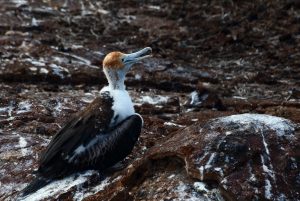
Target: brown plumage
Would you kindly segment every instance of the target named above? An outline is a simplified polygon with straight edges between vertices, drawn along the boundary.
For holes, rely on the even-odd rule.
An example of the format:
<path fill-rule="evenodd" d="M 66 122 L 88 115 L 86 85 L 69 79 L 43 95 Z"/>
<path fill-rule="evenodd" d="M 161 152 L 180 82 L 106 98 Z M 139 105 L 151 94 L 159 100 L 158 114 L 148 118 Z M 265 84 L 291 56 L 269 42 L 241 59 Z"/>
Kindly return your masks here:
<path fill-rule="evenodd" d="M 112 98 L 107 93 L 103 93 L 100 97 L 98 97 L 83 110 L 75 114 L 56 135 L 55 135 L 43 154 L 40 159 L 40 166 L 38 172 L 42 173 L 46 177 L 56 174 L 58 178 L 66 173 L 63 170 L 57 171 L 59 169 L 64 169 L 64 167 L 60 168 L 54 165 L 57 160 L 61 157 L 61 160 L 68 161 L 63 158 L 72 152 L 70 151 L 75 149 L 75 145 L 79 143 L 84 143 L 83 139 L 87 136 L 91 137 L 109 129 L 108 126 L 109 125 L 114 113 L 112 109 L 111 109 L 113 102 Z M 83 164 L 78 163 L 76 166 L 74 163 L 74 169 L 79 168 Z M 61 164 L 56 164 L 59 166 L 66 162 L 61 162 Z M 61 153 L 61 156 L 56 154 Z"/>
<path fill-rule="evenodd" d="M 120 69 L 124 67 L 124 63 L 122 61 L 123 56 L 124 58 L 124 54 L 120 52 L 112 52 L 108 54 L 103 61 L 103 67 L 108 68 L 116 69 Z"/>

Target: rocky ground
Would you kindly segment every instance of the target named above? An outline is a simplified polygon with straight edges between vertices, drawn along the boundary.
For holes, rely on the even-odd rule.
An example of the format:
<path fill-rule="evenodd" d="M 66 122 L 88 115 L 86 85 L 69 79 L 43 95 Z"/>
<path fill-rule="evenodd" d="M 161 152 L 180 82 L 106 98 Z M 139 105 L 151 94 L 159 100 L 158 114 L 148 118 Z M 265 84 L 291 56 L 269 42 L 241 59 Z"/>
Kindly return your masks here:
<path fill-rule="evenodd" d="M 106 83 L 100 62 L 108 52 L 115 50 L 129 52 L 148 46 L 153 48 L 153 57 L 138 65 L 128 74 L 126 84 L 135 104 L 136 111 L 144 117 L 145 125 L 139 141 L 132 154 L 123 161 L 120 168 L 103 172 L 89 171 L 52 183 L 26 200 L 47 200 L 51 199 L 68 200 L 300 200 L 300 52 L 300 3 L 292 0 L 283 2 L 278 0 L 265 2 L 257 0 L 250 3 L 241 1 L 168 1 L 142 0 L 100 1 L 88 0 L 70 1 L 47 0 L 43 1 L 27 0 L 0 1 L 0 126 L 0 200 L 17 200 L 19 192 L 33 179 L 32 171 L 37 167 L 38 157 L 51 138 L 71 115 L 92 101 Z M 245 114 L 241 113 L 258 113 L 262 115 Z"/>

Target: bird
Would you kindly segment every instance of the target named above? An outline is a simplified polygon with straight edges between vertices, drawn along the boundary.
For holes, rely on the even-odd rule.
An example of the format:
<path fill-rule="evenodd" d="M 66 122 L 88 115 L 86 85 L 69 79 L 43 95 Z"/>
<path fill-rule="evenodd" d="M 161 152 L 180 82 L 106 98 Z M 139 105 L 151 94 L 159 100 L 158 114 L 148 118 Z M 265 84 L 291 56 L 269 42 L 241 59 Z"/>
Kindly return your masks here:
<path fill-rule="evenodd" d="M 142 116 L 135 112 L 132 101 L 126 89 L 124 82 L 127 73 L 135 63 L 152 56 L 152 50 L 149 46 L 136 52 L 128 54 L 116 51 L 106 55 L 103 61 L 103 71 L 108 81 L 108 86 L 103 87 L 100 92 L 98 97 L 95 99 L 81 111 L 74 114 L 70 119 L 56 134 L 52 139 L 40 157 L 39 162 L 39 167 L 35 173 L 36 177 L 22 192 L 22 197 L 26 196 L 33 193 L 55 180 L 63 178 L 74 173 L 90 169 L 103 170 L 111 167 L 125 158 L 130 154 L 140 135 L 143 124 Z"/>

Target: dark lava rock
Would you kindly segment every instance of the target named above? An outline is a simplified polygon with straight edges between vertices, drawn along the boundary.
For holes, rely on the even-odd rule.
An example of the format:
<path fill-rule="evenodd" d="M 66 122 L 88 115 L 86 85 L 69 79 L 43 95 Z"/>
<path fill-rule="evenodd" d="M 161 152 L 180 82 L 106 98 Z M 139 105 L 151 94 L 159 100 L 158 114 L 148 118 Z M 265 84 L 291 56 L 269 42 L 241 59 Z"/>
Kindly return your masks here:
<path fill-rule="evenodd" d="M 296 125 L 285 119 L 266 115 L 252 114 L 243 114 L 241 115 L 235 115 L 216 119 L 211 121 L 204 125 L 200 133 L 205 133 L 204 141 L 209 144 L 198 156 L 197 166 L 200 170 L 200 177 L 205 180 L 215 179 L 219 181 L 220 187 L 234 199 L 241 200 L 292 200 L 300 198 L 299 187 L 299 181 L 297 181 L 297 176 L 300 172 L 299 167 L 300 163 L 299 158 L 299 129 L 295 132 Z"/>
<path fill-rule="evenodd" d="M 102 173 L 94 171 L 87 171 L 52 183 L 26 198 L 26 200 L 42 199 L 79 200 L 158 200 L 162 199 L 177 200 L 195 199 L 212 200 L 295 200 L 300 199 L 299 189 L 300 185 L 299 176 L 300 172 L 299 137 L 299 127 L 287 119 L 261 114 L 243 114 L 215 118 L 203 124 L 198 123 L 177 131 L 172 137 L 155 145 L 147 151 L 143 157 L 135 158 L 131 165 L 120 171 L 109 171 Z M 14 135 L 1 138 L 2 149 L 2 154 L 7 161 L 2 167 L 2 172 L 8 174 L 1 178 L 1 182 L 8 187 L 1 190 L 1 199 L 16 197 L 18 191 L 30 180 L 27 176 L 35 165 L 32 160 L 32 156 L 26 153 L 37 153 L 39 149 L 45 145 L 36 140 L 34 145 L 31 145 L 32 139 Z M 11 178 L 11 174 L 20 175 L 19 184 L 15 184 L 15 180 Z M 8 161 L 18 161 L 19 166 L 11 166 Z M 14 152 L 9 152 L 8 147 L 14 148 Z"/>
<path fill-rule="evenodd" d="M 16 199 L 17 195 L 26 185 L 33 178 L 29 176 L 36 167 L 37 169 L 36 159 L 41 150 L 49 143 L 49 139 L 39 136 L 13 132 L 8 134 L 6 133 L 0 133 L 0 170 L 1 171 L 0 178 L 1 185 L 0 192 L 0 200 L 12 200 Z"/>
<path fill-rule="evenodd" d="M 190 94 L 188 99 L 184 106 L 186 106 L 190 108 L 209 108 L 219 110 L 224 110 L 225 108 L 219 96 L 216 92 L 204 87 L 198 87 L 197 90 L 196 90 L 191 93 Z"/>
<path fill-rule="evenodd" d="M 288 120 L 281 118 L 267 115 L 253 114 L 242 114 L 218 118 L 209 121 L 203 125 L 195 124 L 180 131 L 167 141 L 154 147 L 150 152 L 145 160 L 151 160 L 166 157 L 172 157 L 176 156 L 185 161 L 185 167 L 189 176 L 200 181 L 211 181 L 215 182 L 226 200 L 295 200 L 300 199 L 299 188 L 300 159 L 299 150 L 300 135 L 298 127 Z"/>
<path fill-rule="evenodd" d="M 300 124 L 300 98 L 299 13 L 299 3 L 295 0 L 284 1 L 277 0 L 265 2 L 257 1 L 214 1 L 208 2 L 195 0 L 183 1 L 118 1 L 98 0 L 58 1 L 54 0 L 42 1 L 0 1 L 0 200 L 15 200 L 19 192 L 35 177 L 32 173 L 37 166 L 38 156 L 55 133 L 73 113 L 83 108 L 96 97 L 106 81 L 100 62 L 109 51 L 119 51 L 130 52 L 146 46 L 152 46 L 154 56 L 141 64 L 135 65 L 127 76 L 126 84 L 135 104 L 135 109 L 143 116 L 145 123 L 141 136 L 132 153 L 119 166 L 106 172 L 87 171 L 53 183 L 28 200 L 34 200 L 43 195 L 44 200 L 186 200 L 281 200 L 299 200 L 299 128 L 286 120 L 260 115 L 247 115 L 219 118 L 238 113 L 262 113 L 286 118 Z"/>

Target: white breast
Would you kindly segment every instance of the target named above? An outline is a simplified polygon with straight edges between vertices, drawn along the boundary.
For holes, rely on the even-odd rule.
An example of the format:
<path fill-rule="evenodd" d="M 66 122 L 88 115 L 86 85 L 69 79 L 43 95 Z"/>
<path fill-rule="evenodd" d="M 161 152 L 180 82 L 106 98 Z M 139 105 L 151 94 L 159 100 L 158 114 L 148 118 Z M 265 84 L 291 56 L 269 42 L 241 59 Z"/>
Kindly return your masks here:
<path fill-rule="evenodd" d="M 106 87 L 102 89 L 101 92 L 105 91 L 109 91 L 114 101 L 113 103 L 112 110 L 114 111 L 114 115 L 111 121 L 110 126 L 113 126 L 119 123 L 128 117 L 134 114 L 135 113 L 132 101 L 127 91 L 126 90 L 110 89 L 107 87 Z"/>

